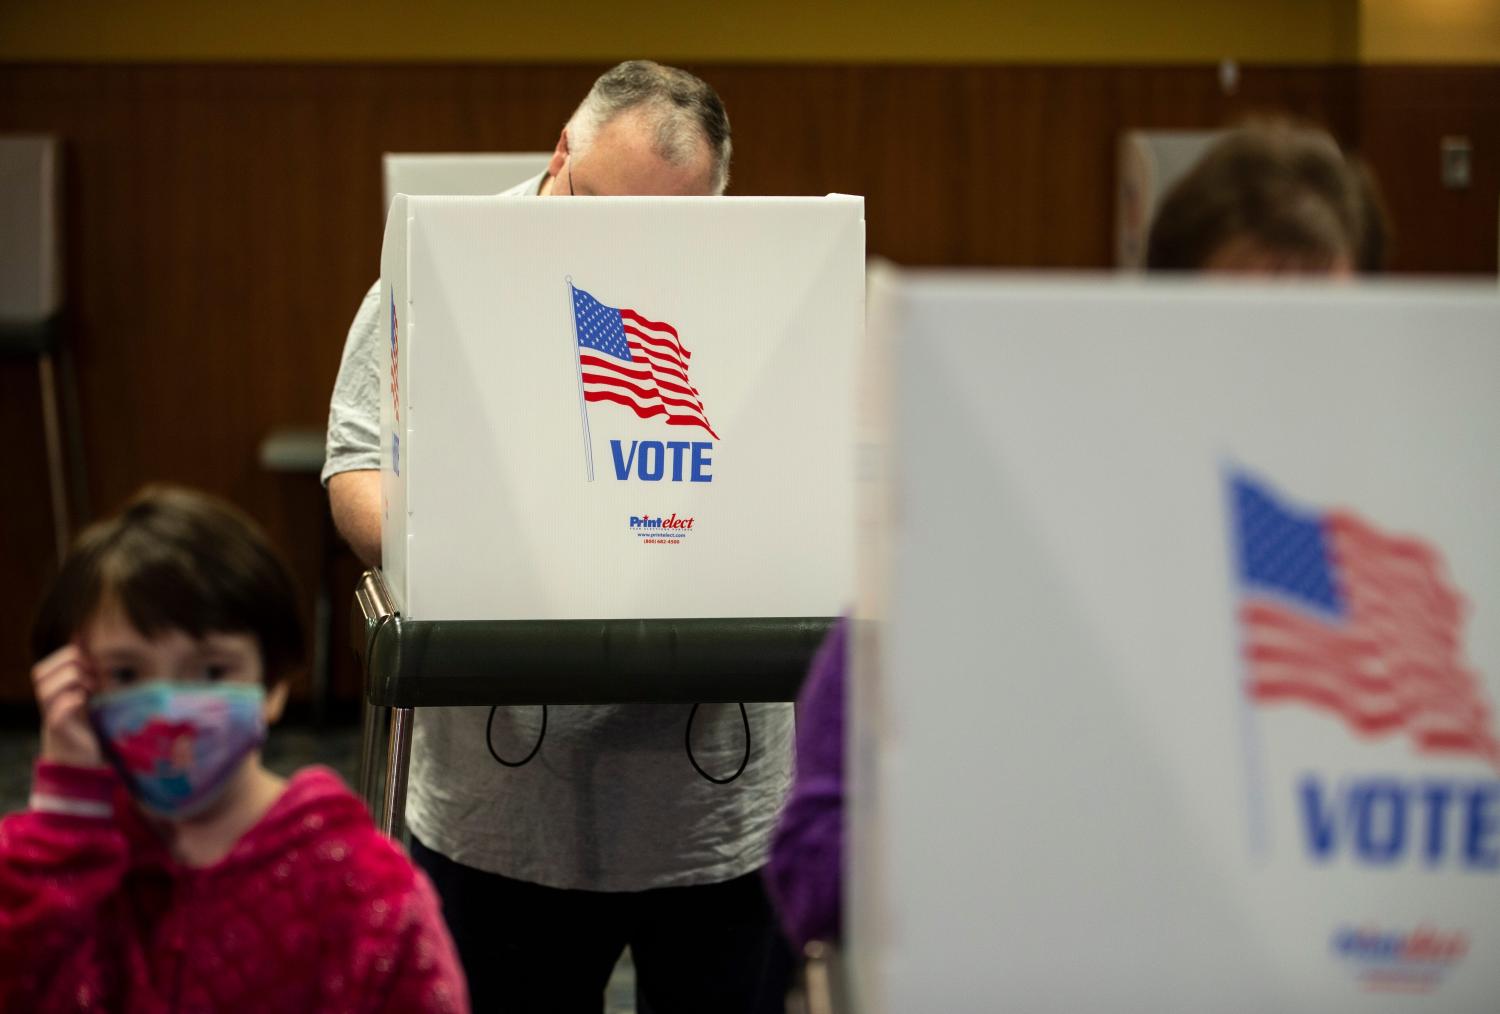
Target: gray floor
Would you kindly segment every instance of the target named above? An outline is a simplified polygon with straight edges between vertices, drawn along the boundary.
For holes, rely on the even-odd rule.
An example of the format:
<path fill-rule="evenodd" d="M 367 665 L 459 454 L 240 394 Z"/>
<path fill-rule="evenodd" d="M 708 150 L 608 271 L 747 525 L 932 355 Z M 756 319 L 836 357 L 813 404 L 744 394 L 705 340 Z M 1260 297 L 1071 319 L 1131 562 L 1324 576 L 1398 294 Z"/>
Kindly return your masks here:
<path fill-rule="evenodd" d="M 322 764 L 334 768 L 350 785 L 354 782 L 358 761 L 359 729 L 351 727 L 336 727 L 320 731 L 304 727 L 283 727 L 273 729 L 264 753 L 265 765 L 279 774 L 288 775 L 309 764 Z M 31 768 L 37 749 L 37 737 L 34 732 L 0 731 L 0 813 L 8 813 L 25 807 L 30 787 Z M 634 973 L 628 950 L 622 957 L 606 990 L 605 1014 L 631 1014 L 635 1011 L 634 990 Z"/>

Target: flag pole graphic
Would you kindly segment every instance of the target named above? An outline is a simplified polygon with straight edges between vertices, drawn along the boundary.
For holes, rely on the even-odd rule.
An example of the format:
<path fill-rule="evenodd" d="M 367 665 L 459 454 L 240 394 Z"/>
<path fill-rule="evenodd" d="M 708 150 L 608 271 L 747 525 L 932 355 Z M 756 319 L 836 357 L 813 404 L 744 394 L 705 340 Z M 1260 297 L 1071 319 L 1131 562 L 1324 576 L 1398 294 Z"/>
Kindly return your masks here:
<path fill-rule="evenodd" d="M 1236 642 L 1239 682 L 1238 692 L 1240 734 L 1246 783 L 1251 858 L 1264 865 L 1269 855 L 1269 813 L 1265 787 L 1266 778 L 1259 726 L 1249 696 L 1251 674 L 1246 655 L 1246 639 L 1239 613 L 1245 584 L 1241 568 L 1241 533 L 1235 491 L 1236 468 L 1225 459 L 1220 464 L 1221 486 L 1226 499 L 1225 512 L 1229 533 L 1229 570 L 1232 577 L 1232 624 L 1237 633 Z"/>
<path fill-rule="evenodd" d="M 581 374 L 581 363 L 579 355 L 580 344 L 577 331 L 576 305 L 572 281 L 570 275 L 565 278 L 569 290 L 568 298 L 570 317 L 573 322 L 573 340 L 571 352 L 578 383 L 579 401 L 584 441 L 587 481 L 594 482 L 594 469 L 592 457 L 592 442 Z"/>

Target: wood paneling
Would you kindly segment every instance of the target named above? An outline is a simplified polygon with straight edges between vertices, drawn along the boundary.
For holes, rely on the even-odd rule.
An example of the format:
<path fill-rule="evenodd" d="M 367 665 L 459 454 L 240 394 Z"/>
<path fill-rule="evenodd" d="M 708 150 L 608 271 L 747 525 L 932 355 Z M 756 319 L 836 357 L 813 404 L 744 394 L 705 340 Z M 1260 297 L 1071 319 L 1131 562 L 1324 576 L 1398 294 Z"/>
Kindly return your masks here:
<path fill-rule="evenodd" d="M 42 588 L 55 570 L 56 561 L 36 360 L 12 360 L 0 358 L 0 424 L 4 437 L 4 506 L 0 521 L 0 617 L 0 700 L 29 693 L 27 641 L 30 623 Z"/>
<path fill-rule="evenodd" d="M 1493 276 L 1497 269 L 1497 219 L 1500 215 L 1500 68 L 1434 68 L 1380 67 L 1364 70 L 1360 145 L 1377 170 L 1394 225 L 1393 269 L 1401 271 L 1449 273 L 1484 272 Z M 1444 136 L 1466 136 L 1472 144 L 1472 182 L 1466 190 L 1447 190 L 1440 179 L 1440 145 Z"/>
<path fill-rule="evenodd" d="M 379 157 L 384 150 L 510 150 L 549 147 L 598 66 L 10 66 L 0 66 L 0 130 L 53 131 L 68 139 L 67 264 L 92 504 L 108 510 L 149 479 L 187 482 L 230 497 L 261 519 L 284 547 L 311 595 L 319 561 L 322 493 L 310 478 L 267 475 L 256 462 L 256 444 L 276 424 L 321 425 L 349 318 L 376 271 L 381 230 Z M 1125 127 L 1212 127 L 1254 111 L 1279 109 L 1327 123 L 1348 144 L 1367 136 L 1397 218 L 1401 266 L 1412 269 L 1494 270 L 1496 71 L 1432 71 L 1415 94 L 1408 72 L 1330 68 L 1245 68 L 1236 95 L 1225 96 L 1211 67 L 713 66 L 698 69 L 722 92 L 735 125 L 734 193 L 812 194 L 840 191 L 866 195 L 871 252 L 910 264 L 1107 267 L 1111 249 L 1115 137 Z M 0 423 L 8 434 L 10 487 L 4 521 L 5 581 L 0 584 L 0 698 L 26 696 L 24 626 L 49 566 L 40 436 L 25 367 L 0 366 Z M 1447 130 L 1450 124 L 1475 138 L 1477 187 L 1446 203 L 1408 166 L 1404 138 Z M 355 687 L 342 629 L 353 563 L 345 558 L 335 599 L 337 686 L 347 696 Z"/>

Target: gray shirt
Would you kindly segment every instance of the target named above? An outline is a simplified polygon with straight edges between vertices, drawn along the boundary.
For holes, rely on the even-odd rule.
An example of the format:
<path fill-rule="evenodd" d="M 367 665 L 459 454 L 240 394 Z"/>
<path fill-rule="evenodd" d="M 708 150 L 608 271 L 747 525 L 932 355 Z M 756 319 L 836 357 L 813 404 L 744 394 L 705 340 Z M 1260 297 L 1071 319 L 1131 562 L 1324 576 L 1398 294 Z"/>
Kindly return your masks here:
<path fill-rule="evenodd" d="M 692 768 L 684 742 L 690 705 L 635 704 L 608 706 L 556 706 L 549 708 L 545 736 L 537 756 L 523 768 L 505 768 L 494 760 L 486 743 L 487 708 L 423 708 L 416 712 L 407 818 L 414 835 L 428 847 L 471 867 L 551 887 L 603 891 L 630 891 L 718 882 L 751 872 L 765 863 L 769 837 L 790 778 L 792 705 L 749 704 L 750 760 L 741 778 L 728 785 L 712 785 Z M 343 471 L 379 468 L 379 416 L 384 353 L 378 282 L 366 295 L 349 331 L 331 404 L 323 480 Z M 693 723 L 693 757 L 716 778 L 736 771 L 745 750 L 744 729 L 735 705 L 703 705 Z M 530 751 L 540 728 L 540 706 L 497 709 L 489 740 L 500 757 L 517 761 Z M 500 196 L 535 196 L 541 175 Z"/>

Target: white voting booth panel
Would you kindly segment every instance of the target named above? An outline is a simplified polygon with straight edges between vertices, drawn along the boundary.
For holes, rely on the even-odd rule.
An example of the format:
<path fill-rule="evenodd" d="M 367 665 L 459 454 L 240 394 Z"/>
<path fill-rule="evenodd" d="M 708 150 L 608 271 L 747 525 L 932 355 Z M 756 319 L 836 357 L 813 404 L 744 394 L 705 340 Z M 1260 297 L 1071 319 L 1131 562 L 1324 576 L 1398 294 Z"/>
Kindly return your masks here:
<path fill-rule="evenodd" d="M 1168 192 L 1226 132 L 1217 130 L 1172 130 L 1154 131 L 1132 130 L 1121 133 L 1117 148 L 1117 188 L 1115 242 L 1117 267 L 1139 269 L 1144 267 L 1150 228 L 1154 215 Z"/>
<path fill-rule="evenodd" d="M 385 153 L 383 157 L 384 207 L 387 211 L 397 194 L 417 195 L 482 196 L 503 192 L 545 171 L 551 153 L 527 152 L 523 153 Z"/>
<path fill-rule="evenodd" d="M 388 223 L 381 270 L 391 355 L 382 419 L 383 565 L 403 613 L 415 619 L 560 619 L 824 616 L 844 608 L 852 582 L 854 366 L 863 334 L 863 204 L 859 198 L 597 198 L 573 199 L 396 197 Z"/>
<path fill-rule="evenodd" d="M 0 322 L 15 324 L 45 321 L 60 309 L 62 298 L 62 257 L 58 191 L 61 172 L 61 148 L 57 139 L 49 136 L 0 136 Z"/>
<path fill-rule="evenodd" d="M 920 1011 L 1497 1011 L 1500 1003 L 1500 524 L 1500 295 L 1491 288 L 1226 287 L 915 274 L 873 282 L 871 329 L 883 348 L 883 427 L 869 451 L 852 684 L 851 900 L 846 943 L 861 1013 Z"/>

